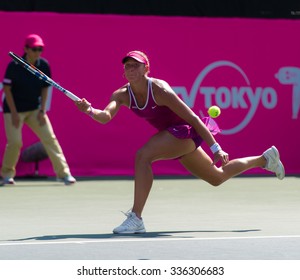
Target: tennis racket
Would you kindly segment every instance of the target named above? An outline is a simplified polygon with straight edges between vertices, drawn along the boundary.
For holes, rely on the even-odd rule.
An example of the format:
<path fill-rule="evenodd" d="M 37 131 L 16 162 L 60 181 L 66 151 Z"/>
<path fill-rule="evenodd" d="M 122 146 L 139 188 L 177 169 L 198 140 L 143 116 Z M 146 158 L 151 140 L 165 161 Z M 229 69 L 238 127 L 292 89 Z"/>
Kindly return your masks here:
<path fill-rule="evenodd" d="M 67 90 L 61 86 L 49 77 L 44 73 L 38 69 L 34 66 L 28 63 L 21 57 L 20 57 L 12 52 L 9 52 L 9 56 L 17 63 L 23 67 L 31 73 L 40 79 L 53 86 L 63 93 L 68 97 L 74 101 L 78 101 L 81 100 L 80 98 L 75 95 L 71 92 Z"/>
<path fill-rule="evenodd" d="M 219 127 L 215 120 L 214 120 L 210 117 L 205 117 L 203 118 L 202 119 L 202 120 L 205 124 L 211 133 L 211 134 L 215 135 L 221 132 L 222 131 Z"/>

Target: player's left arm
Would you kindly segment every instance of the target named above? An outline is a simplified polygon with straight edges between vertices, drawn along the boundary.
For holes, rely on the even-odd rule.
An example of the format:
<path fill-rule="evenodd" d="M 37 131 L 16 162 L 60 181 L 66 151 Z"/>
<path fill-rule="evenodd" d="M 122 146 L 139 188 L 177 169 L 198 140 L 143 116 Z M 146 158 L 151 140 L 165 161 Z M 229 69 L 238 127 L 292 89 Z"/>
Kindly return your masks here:
<path fill-rule="evenodd" d="M 159 106 L 166 106 L 170 108 L 173 112 L 183 119 L 188 123 L 194 127 L 197 132 L 210 148 L 211 146 L 217 143 L 214 137 L 199 117 L 182 101 L 169 85 L 169 84 L 164 81 L 159 80 L 153 85 L 154 96 L 156 101 Z M 217 163 L 220 159 L 222 161 L 222 165 L 225 165 L 229 160 L 228 154 L 222 149 L 214 153 L 214 157 L 213 164 Z"/>

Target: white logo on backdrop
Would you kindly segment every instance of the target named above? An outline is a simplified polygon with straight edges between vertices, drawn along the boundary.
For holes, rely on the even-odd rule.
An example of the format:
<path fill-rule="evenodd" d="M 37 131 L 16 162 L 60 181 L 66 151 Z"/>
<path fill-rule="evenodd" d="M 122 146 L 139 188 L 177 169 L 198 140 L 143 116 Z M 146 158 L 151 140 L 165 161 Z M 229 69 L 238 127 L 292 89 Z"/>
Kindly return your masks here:
<path fill-rule="evenodd" d="M 249 109 L 248 112 L 244 118 L 239 124 L 232 128 L 222 130 L 222 134 L 227 135 L 237 133 L 246 127 L 251 121 L 255 114 L 259 104 L 260 104 L 267 109 L 272 109 L 276 107 L 277 103 L 277 91 L 272 87 L 257 87 L 255 88 L 251 87 L 249 79 L 243 70 L 237 65 L 229 61 L 217 61 L 210 64 L 201 71 L 195 80 L 190 92 L 189 94 L 186 87 L 172 87 L 175 92 L 181 95 L 183 100 L 188 106 L 192 108 L 194 107 L 196 98 L 199 93 L 204 96 L 204 104 L 205 108 L 209 108 L 212 105 L 216 105 L 223 109 L 231 108 L 236 109 L 240 108 L 245 109 Z M 233 86 L 229 87 L 225 86 L 215 87 L 200 86 L 205 78 L 210 72 L 219 67 L 230 67 L 237 71 L 243 78 L 245 82 L 245 86 Z M 298 69 L 297 75 L 295 74 L 292 75 L 293 79 L 288 79 L 291 75 L 291 73 L 295 73 L 288 67 L 290 76 L 288 76 L 286 68 L 281 68 L 278 74 L 279 80 L 288 80 L 287 84 L 294 84 L 294 90 L 294 100 L 293 104 L 297 102 L 298 108 L 295 104 L 293 110 L 299 112 L 300 100 L 300 68 L 293 68 L 293 70 Z M 297 118 L 296 114 L 293 114 L 293 118 Z"/>
<path fill-rule="evenodd" d="M 293 94 L 292 101 L 292 118 L 297 120 L 300 107 L 300 68 L 294 67 L 281 67 L 278 72 L 275 76 L 279 81 L 282 84 L 288 85 L 292 85 Z"/>

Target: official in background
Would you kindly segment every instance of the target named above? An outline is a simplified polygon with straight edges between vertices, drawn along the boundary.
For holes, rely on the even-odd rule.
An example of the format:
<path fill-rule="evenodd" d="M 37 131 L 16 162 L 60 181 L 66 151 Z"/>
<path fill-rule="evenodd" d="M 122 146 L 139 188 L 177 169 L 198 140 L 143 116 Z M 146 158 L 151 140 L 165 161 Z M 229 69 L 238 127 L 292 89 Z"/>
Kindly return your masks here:
<path fill-rule="evenodd" d="M 21 66 L 13 61 L 8 64 L 3 82 L 5 97 L 3 103 L 3 107 L 5 130 L 7 141 L 3 158 L 1 173 L 3 180 L 3 184 L 15 184 L 14 178 L 16 174 L 16 165 L 18 161 L 22 144 L 22 130 L 23 124 L 27 124 L 38 137 L 43 145 L 50 159 L 58 180 L 63 182 L 67 185 L 74 184 L 77 180 L 72 176 L 61 147 L 55 135 L 51 124 L 46 112 L 46 104 L 49 85 L 43 81 L 34 76 Z M 23 58 L 29 63 L 33 65 L 50 77 L 50 68 L 48 62 L 43 58 L 41 58 L 41 54 L 45 45 L 41 37 L 35 34 L 31 34 L 26 37 Z"/>

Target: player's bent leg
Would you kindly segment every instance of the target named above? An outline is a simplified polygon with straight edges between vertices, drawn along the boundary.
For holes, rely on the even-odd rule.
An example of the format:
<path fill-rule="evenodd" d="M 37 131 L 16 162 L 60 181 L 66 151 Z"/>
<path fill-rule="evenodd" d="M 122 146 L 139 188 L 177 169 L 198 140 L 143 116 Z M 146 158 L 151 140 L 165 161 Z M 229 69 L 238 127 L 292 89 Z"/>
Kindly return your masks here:
<path fill-rule="evenodd" d="M 167 131 L 163 131 L 158 133 L 151 138 L 136 154 L 135 163 L 135 184 L 134 203 L 133 210 L 139 218 L 140 216 L 152 186 L 153 179 L 152 166 L 151 166 L 153 162 L 162 159 L 172 159 L 177 158 L 185 154 L 189 153 L 195 149 L 195 143 L 190 139 L 177 139 Z"/>
<path fill-rule="evenodd" d="M 135 178 L 134 199 L 134 203 L 131 212 L 126 214 L 127 218 L 121 225 L 113 230 L 114 233 L 124 234 L 127 233 L 145 233 L 145 228 L 141 216 L 153 183 L 152 162 L 162 159 L 172 159 L 177 158 L 187 153 L 189 153 L 195 149 L 195 145 L 192 139 L 186 139 L 182 140 L 176 138 L 167 131 L 163 131 L 156 134 L 137 152 L 135 160 Z"/>

